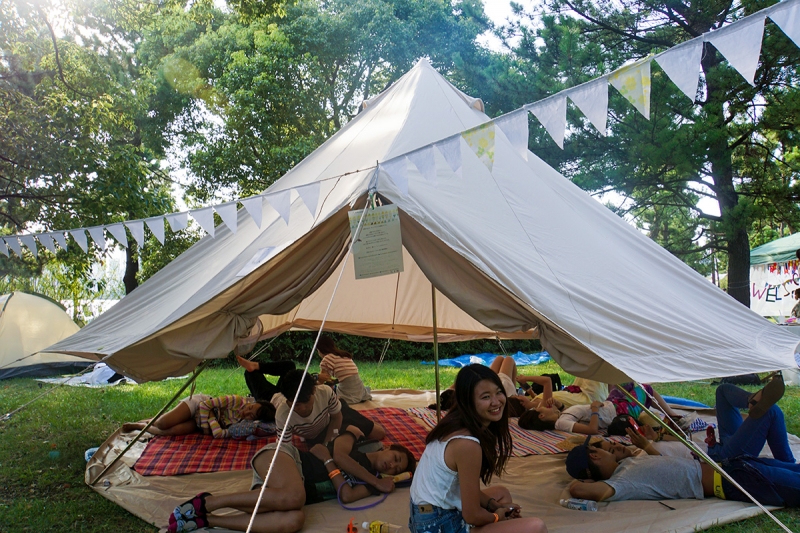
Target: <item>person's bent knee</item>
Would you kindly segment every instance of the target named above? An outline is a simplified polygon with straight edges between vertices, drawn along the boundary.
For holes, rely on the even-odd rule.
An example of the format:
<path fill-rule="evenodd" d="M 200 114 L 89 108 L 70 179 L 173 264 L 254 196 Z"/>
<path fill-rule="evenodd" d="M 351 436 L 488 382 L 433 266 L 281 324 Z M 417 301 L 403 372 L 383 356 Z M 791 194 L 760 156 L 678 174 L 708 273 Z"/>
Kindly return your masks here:
<path fill-rule="evenodd" d="M 304 511 L 300 510 L 290 512 L 289 522 L 288 523 L 289 531 L 293 533 L 300 531 L 304 526 L 305 518 Z"/>
<path fill-rule="evenodd" d="M 531 533 L 547 533 L 548 530 L 544 521 L 538 518 L 531 518 Z"/>

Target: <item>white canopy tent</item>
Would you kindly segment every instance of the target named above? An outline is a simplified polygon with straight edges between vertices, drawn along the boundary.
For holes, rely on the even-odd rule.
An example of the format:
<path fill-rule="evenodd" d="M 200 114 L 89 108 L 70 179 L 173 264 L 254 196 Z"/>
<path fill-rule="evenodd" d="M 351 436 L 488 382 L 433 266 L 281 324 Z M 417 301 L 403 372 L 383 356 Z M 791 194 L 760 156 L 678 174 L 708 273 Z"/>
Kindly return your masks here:
<path fill-rule="evenodd" d="M 431 283 L 443 295 L 436 314 L 445 340 L 492 337 L 501 332 L 516 337 L 532 337 L 537 329 L 543 346 L 567 372 L 602 381 L 680 381 L 792 367 L 799 340 L 742 306 L 601 205 L 530 152 L 524 158 L 497 127 L 491 169 L 459 138 L 462 167 L 456 173 L 435 148 L 436 181 L 425 179 L 413 164 L 407 164 L 408 191 L 377 162 L 384 162 L 489 121 L 480 102 L 459 92 L 423 60 L 368 105 L 364 111 L 265 192 L 290 194 L 291 210 L 288 224 L 270 207 L 260 230 L 243 208 L 239 213 L 237 233 L 221 225 L 214 238 L 207 236 L 107 312 L 73 336 L 48 349 L 106 360 L 110 366 L 140 382 L 184 374 L 205 359 L 224 357 L 261 322 L 266 337 L 290 328 L 315 328 L 320 323 L 350 239 L 347 210 L 363 207 L 368 189 L 399 208 L 406 263 L 404 274 L 354 281 L 350 260 L 325 328 L 372 336 L 425 340 L 431 332 Z M 319 195 L 317 205 L 306 205 L 309 190 Z M 253 257 L 269 257 L 253 269 Z"/>

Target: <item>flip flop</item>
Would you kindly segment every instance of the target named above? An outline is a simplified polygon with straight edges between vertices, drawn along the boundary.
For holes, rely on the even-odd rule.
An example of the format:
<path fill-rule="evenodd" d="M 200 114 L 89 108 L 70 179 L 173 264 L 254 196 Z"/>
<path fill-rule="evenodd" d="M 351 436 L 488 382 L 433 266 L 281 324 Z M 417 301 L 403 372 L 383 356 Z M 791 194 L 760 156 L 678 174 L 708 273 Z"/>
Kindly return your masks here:
<path fill-rule="evenodd" d="M 198 494 L 191 499 L 177 506 L 173 511 L 169 518 L 169 525 L 172 526 L 179 522 L 189 523 L 195 521 L 205 522 L 207 511 L 205 507 L 205 497 L 212 495 L 206 491 Z M 192 530 L 182 529 L 186 531 Z"/>
<path fill-rule="evenodd" d="M 781 399 L 785 391 L 785 386 L 782 375 L 776 374 L 772 379 L 761 391 L 761 397 L 758 401 L 753 399 L 757 393 L 756 393 L 748 400 L 749 408 L 749 417 L 755 419 L 762 417 L 776 403 Z"/>

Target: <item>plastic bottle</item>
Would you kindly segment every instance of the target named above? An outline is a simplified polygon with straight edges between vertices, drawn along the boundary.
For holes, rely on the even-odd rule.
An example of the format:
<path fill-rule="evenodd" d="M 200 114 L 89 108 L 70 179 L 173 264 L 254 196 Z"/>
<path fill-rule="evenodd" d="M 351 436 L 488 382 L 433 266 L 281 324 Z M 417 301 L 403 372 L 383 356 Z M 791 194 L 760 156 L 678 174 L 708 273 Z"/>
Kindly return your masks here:
<path fill-rule="evenodd" d="M 364 530 L 370 533 L 400 533 L 402 527 L 385 522 L 379 521 L 365 522 L 361 523 Z"/>
<path fill-rule="evenodd" d="M 558 501 L 562 506 L 573 510 L 590 511 L 597 511 L 597 503 L 592 500 L 581 499 L 575 498 L 571 498 L 567 499 L 562 499 Z"/>
<path fill-rule="evenodd" d="M 405 481 L 406 481 L 412 478 L 412 476 L 411 472 L 406 471 L 392 477 L 394 483 L 399 483 Z"/>

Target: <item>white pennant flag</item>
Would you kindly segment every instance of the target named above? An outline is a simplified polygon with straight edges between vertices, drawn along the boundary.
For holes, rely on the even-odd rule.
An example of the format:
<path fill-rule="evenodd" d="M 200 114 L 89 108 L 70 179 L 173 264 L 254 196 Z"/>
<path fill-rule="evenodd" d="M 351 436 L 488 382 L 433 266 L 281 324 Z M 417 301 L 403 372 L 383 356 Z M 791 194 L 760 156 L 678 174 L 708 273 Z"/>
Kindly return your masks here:
<path fill-rule="evenodd" d="M 16 237 L 12 236 L 5 239 L 5 243 L 15 252 L 18 257 L 22 258 L 22 251 L 20 243 Z"/>
<path fill-rule="evenodd" d="M 766 15 L 757 14 L 752 17 L 704 35 L 705 40 L 711 43 L 744 78 L 749 84 L 754 85 L 754 78 L 760 54 L 765 20 Z"/>
<path fill-rule="evenodd" d="M 559 147 L 563 149 L 563 143 L 565 135 L 566 123 L 566 97 L 563 95 L 556 95 L 542 101 L 524 106 L 525 109 L 533 114 L 545 128 Z"/>
<path fill-rule="evenodd" d="M 407 154 L 408 159 L 414 164 L 421 174 L 426 180 L 434 185 L 438 184 L 437 183 L 436 169 L 433 148 L 432 146 L 427 146 L 423 148 Z"/>
<path fill-rule="evenodd" d="M 126 222 L 125 225 L 140 248 L 144 245 L 144 220 L 136 220 L 134 221 Z M 163 230 L 163 221 L 162 223 L 162 232 Z"/>
<path fill-rule="evenodd" d="M 173 232 L 178 232 L 184 230 L 188 225 L 188 212 L 180 212 L 167 215 L 164 217 L 168 222 L 170 227 Z"/>
<path fill-rule="evenodd" d="M 236 201 L 217 205 L 214 209 L 219 215 L 225 225 L 230 229 L 233 234 L 235 234 L 238 228 L 238 221 Z"/>
<path fill-rule="evenodd" d="M 190 210 L 190 214 L 201 227 L 204 230 L 213 238 L 215 235 L 214 214 L 213 207 L 207 207 L 196 210 Z"/>
<path fill-rule="evenodd" d="M 403 195 L 407 196 L 409 192 L 407 169 L 407 161 L 405 156 L 401 156 L 385 163 L 381 163 L 379 166 L 387 173 Z"/>
<path fill-rule="evenodd" d="M 529 132 L 528 125 L 528 113 L 523 109 L 509 114 L 496 120 L 496 124 L 503 132 L 515 149 L 526 162 L 527 160 Z"/>
<path fill-rule="evenodd" d="M 35 237 L 32 235 L 20 235 L 19 238 L 22 243 L 30 250 L 34 257 L 38 257 L 38 251 Z"/>
<path fill-rule="evenodd" d="M 696 98 L 700 72 L 703 47 L 703 38 L 697 38 L 670 49 L 654 58 L 661 68 L 682 92 L 694 102 Z"/>
<path fill-rule="evenodd" d="M 488 169 L 491 172 L 493 168 L 495 152 L 496 127 L 493 121 L 489 121 L 469 130 L 462 132 L 461 136 L 478 158 Z"/>
<path fill-rule="evenodd" d="M 102 250 L 106 250 L 106 242 L 104 230 L 104 226 L 99 226 L 93 227 L 87 229 L 90 235 L 98 247 Z"/>
<path fill-rule="evenodd" d="M 278 212 L 287 225 L 289 223 L 291 207 L 290 197 L 291 189 L 272 193 L 266 197 L 269 204 Z"/>
<path fill-rule="evenodd" d="M 40 243 L 50 252 L 55 255 L 57 252 L 54 241 L 53 237 L 48 233 L 44 233 L 42 234 L 38 234 L 37 237 Z"/>
<path fill-rule="evenodd" d="M 790 4 L 789 2 L 783 2 L 776 5 L 774 9 L 769 13 L 769 18 L 780 27 L 783 32 L 794 42 L 796 46 L 800 47 L 800 3 L 795 2 Z"/>
<path fill-rule="evenodd" d="M 5 241 L 5 240 L 0 238 L 0 253 L 1 253 L 7 257 L 9 257 L 9 254 L 7 245 Z"/>
<path fill-rule="evenodd" d="M 160 216 L 152 217 L 145 219 L 145 223 L 152 233 L 163 246 L 165 239 L 164 217 Z M 172 224 L 169 225 L 172 227 Z"/>
<path fill-rule="evenodd" d="M 316 214 L 321 186 L 320 182 L 314 182 L 297 188 L 296 190 L 309 211 L 312 217 L 316 217 Z"/>
<path fill-rule="evenodd" d="M 109 226 L 106 228 L 112 235 L 116 239 L 119 244 L 125 248 L 127 248 L 128 244 L 126 231 L 124 226 L 122 223 L 118 223 Z"/>
<path fill-rule="evenodd" d="M 601 135 L 605 136 L 607 127 L 608 103 L 608 81 L 606 77 L 602 77 L 581 85 L 567 92 L 567 96 L 580 110 L 596 128 Z"/>
<path fill-rule="evenodd" d="M 68 232 L 83 251 L 84 253 L 88 253 L 88 246 L 87 237 L 84 229 L 80 229 L 76 230 L 72 230 Z"/>
<path fill-rule="evenodd" d="M 260 195 L 255 197 L 246 198 L 240 200 L 246 210 L 256 224 L 258 228 L 261 228 L 263 207 L 263 199 Z"/>
<path fill-rule="evenodd" d="M 59 244 L 59 245 L 63 250 L 67 251 L 67 244 L 65 234 L 62 232 L 52 232 L 48 234 Z"/>
<path fill-rule="evenodd" d="M 444 158 L 447 162 L 452 172 L 459 178 L 462 176 L 462 168 L 463 164 L 461 154 L 460 134 L 435 145 Z"/>

